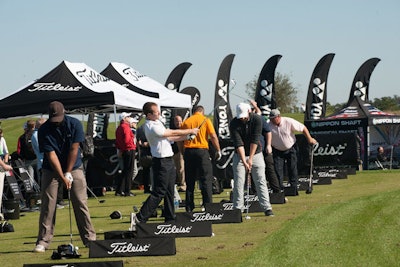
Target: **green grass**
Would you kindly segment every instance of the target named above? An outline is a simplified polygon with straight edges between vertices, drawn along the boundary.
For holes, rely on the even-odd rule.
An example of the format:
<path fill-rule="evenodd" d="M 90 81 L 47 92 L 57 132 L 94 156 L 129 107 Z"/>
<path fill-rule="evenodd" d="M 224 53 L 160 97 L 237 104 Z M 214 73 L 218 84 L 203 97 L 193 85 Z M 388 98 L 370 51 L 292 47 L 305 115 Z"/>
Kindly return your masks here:
<path fill-rule="evenodd" d="M 276 216 L 272 218 L 266 217 L 261 213 L 250 214 L 252 219 L 236 224 L 221 224 L 213 225 L 214 237 L 190 238 L 176 238 L 177 255 L 172 256 L 93 259 L 88 258 L 88 251 L 79 239 L 75 223 L 73 223 L 73 244 L 80 247 L 81 258 L 77 261 L 98 261 L 122 259 L 125 266 L 397 266 L 399 261 L 400 234 L 398 230 L 400 222 L 398 216 L 400 208 L 400 184 L 398 180 L 400 170 L 390 171 L 364 171 L 345 179 L 334 180 L 332 185 L 316 185 L 312 194 L 308 195 L 301 191 L 298 197 L 289 197 L 289 203 L 281 205 L 273 205 Z M 54 240 L 49 251 L 43 254 L 32 254 L 37 232 L 38 212 L 25 213 L 20 219 L 11 221 L 15 229 L 14 233 L 0 233 L 0 266 L 20 266 L 24 263 L 62 263 L 66 260 L 54 261 L 50 259 L 51 253 L 58 245 L 69 243 L 69 224 L 68 209 L 57 210 L 57 222 Z M 115 197 L 111 192 L 104 197 L 105 203 L 99 203 L 93 198 L 89 198 L 89 206 L 98 239 L 104 239 L 103 233 L 107 231 L 120 230 L 127 230 L 129 226 L 129 216 L 133 205 L 140 205 L 147 196 L 141 191 L 135 191 L 137 197 L 127 198 Z M 124 217 L 120 220 L 111 220 L 108 215 L 115 210 L 120 210 Z M 229 198 L 226 190 L 219 195 L 214 195 L 214 202 Z M 196 192 L 197 206 L 201 195 Z M 161 219 L 153 219 L 149 222 L 159 221 Z"/>

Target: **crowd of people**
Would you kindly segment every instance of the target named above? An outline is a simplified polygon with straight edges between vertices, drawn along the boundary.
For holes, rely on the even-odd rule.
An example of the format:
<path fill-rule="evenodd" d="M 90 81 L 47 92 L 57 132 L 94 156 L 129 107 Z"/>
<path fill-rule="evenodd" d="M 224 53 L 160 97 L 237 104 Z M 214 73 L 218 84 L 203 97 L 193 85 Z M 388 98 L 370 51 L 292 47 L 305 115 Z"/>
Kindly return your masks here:
<path fill-rule="evenodd" d="M 133 182 L 138 172 L 138 162 L 142 169 L 142 180 L 144 192 L 150 194 L 139 211 L 131 216 L 131 230 L 134 230 L 137 223 L 146 223 L 163 200 L 165 222 L 175 219 L 174 197 L 179 185 L 179 192 L 185 192 L 184 206 L 187 212 L 192 212 L 195 208 L 195 186 L 198 179 L 201 193 L 201 205 L 214 202 L 212 188 L 213 173 L 212 160 L 219 161 L 222 155 L 218 137 L 211 121 L 205 114 L 204 106 L 193 106 L 192 115 L 184 120 L 178 115 L 173 118 L 173 126 L 168 128 L 160 121 L 160 108 L 156 103 L 148 102 L 143 105 L 142 115 L 146 118 L 144 123 L 138 127 L 138 119 L 132 117 L 130 113 L 122 112 L 119 117 L 120 121 L 115 133 L 115 144 L 120 173 L 115 177 L 115 196 L 135 196 L 131 191 Z M 68 202 L 72 204 L 80 236 L 84 244 L 96 239 L 95 231 L 90 219 L 90 215 L 87 203 L 87 188 L 80 150 L 80 146 L 84 139 L 83 127 L 77 119 L 66 115 L 63 104 L 56 101 L 49 104 L 49 119 L 28 120 L 19 139 L 17 152 L 29 174 L 38 180 L 41 190 L 41 200 L 38 236 L 34 252 L 43 252 L 48 248 L 54 234 L 55 210 L 61 205 L 65 189 L 68 194 Z M 289 186 L 297 189 L 298 181 L 295 132 L 302 132 L 310 145 L 317 142 L 310 134 L 303 124 L 290 118 L 282 117 L 277 109 L 271 110 L 269 118 L 263 117 L 254 100 L 249 103 L 241 103 L 236 106 L 236 117 L 228 124 L 235 150 L 232 161 L 233 173 L 232 201 L 234 209 L 245 210 L 244 197 L 246 183 L 253 181 L 260 205 L 266 216 L 274 216 L 269 197 L 269 186 L 272 192 L 283 192 L 284 167 L 288 167 Z M 0 131 L 0 165 L 4 170 L 8 169 L 9 153 L 2 131 Z M 210 142 L 216 155 L 210 156 Z"/>

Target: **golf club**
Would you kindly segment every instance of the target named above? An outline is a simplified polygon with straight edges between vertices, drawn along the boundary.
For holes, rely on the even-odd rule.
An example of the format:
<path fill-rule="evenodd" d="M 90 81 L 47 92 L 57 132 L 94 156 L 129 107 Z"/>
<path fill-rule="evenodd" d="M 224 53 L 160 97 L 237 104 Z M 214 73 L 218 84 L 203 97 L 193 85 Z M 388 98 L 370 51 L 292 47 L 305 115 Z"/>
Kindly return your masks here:
<path fill-rule="evenodd" d="M 70 234 L 70 244 L 72 247 L 72 223 L 71 208 L 71 200 L 70 193 L 71 189 L 68 189 L 68 196 L 69 212 L 69 218 Z"/>
<path fill-rule="evenodd" d="M 97 198 L 96 194 L 94 194 L 94 193 L 87 185 L 87 189 L 96 200 L 100 203 L 104 203 L 105 201 L 106 200 L 102 199 L 101 200 Z"/>
<path fill-rule="evenodd" d="M 306 191 L 306 194 L 311 194 L 313 189 L 313 178 L 312 180 L 313 174 L 313 164 L 314 148 L 314 143 L 312 146 L 311 154 L 310 165 L 310 169 L 309 182 L 308 187 Z"/>
<path fill-rule="evenodd" d="M 245 219 L 248 220 L 252 218 L 249 215 L 249 201 L 250 197 L 249 196 L 250 192 L 251 176 L 250 170 L 248 171 L 247 180 L 247 191 L 246 208 L 246 214 Z"/>

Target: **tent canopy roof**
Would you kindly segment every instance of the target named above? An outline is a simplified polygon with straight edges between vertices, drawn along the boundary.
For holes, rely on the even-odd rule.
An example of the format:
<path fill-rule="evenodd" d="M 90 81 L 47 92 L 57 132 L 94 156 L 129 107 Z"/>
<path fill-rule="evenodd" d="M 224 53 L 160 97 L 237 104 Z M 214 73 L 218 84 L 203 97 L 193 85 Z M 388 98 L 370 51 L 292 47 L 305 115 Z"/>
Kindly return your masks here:
<path fill-rule="evenodd" d="M 39 114 L 46 114 L 48 105 L 52 101 L 56 100 L 63 103 L 68 113 L 110 112 L 131 110 L 129 111 L 141 110 L 144 103 L 149 101 L 159 103 L 158 94 L 151 95 L 154 97 L 142 95 L 126 88 L 102 75 L 83 63 L 72 63 L 67 61 L 63 61 L 56 67 L 41 78 L 21 88 L 14 93 L 0 100 L 0 118 L 6 118 L 24 116 Z"/>

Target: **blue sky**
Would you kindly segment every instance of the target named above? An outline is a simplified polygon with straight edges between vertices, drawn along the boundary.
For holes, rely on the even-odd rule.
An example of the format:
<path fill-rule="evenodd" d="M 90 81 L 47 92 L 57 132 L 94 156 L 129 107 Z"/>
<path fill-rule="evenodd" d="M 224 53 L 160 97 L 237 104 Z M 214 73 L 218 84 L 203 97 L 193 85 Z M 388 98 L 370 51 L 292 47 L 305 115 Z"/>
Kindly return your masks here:
<path fill-rule="evenodd" d="M 201 90 L 201 103 L 209 110 L 213 108 L 216 77 L 219 66 L 225 56 L 232 53 L 236 55 L 232 65 L 231 78 L 236 80 L 237 84 L 230 96 L 232 106 L 242 100 L 235 95 L 246 97 L 244 85 L 257 75 L 268 58 L 276 54 L 283 55 L 276 69 L 279 73 L 288 74 L 298 90 L 299 104 L 305 101 L 312 71 L 320 58 L 327 53 L 336 53 L 328 77 L 328 101 L 333 104 L 347 102 L 352 81 L 357 70 L 368 58 L 377 57 L 381 59 L 371 76 L 370 89 L 370 99 L 400 94 L 397 79 L 400 74 L 400 0 L 375 1 L 365 0 L 340 0 L 332 1 L 302 0 L 258 1 L 215 0 L 192 1 L 188 0 L 150 1 L 111 1 L 93 0 L 79 1 L 75 0 L 63 1 L 37 0 L 33 1 L 9 0 L 0 0 L 0 29 L 1 34 L 0 65 L 0 89 L 3 96 L 10 94 L 31 81 L 41 77 L 64 60 L 75 62 L 83 62 L 100 72 L 112 61 L 122 62 L 164 84 L 173 67 L 185 61 L 193 64 L 184 76 L 181 87 L 194 86 Z"/>

